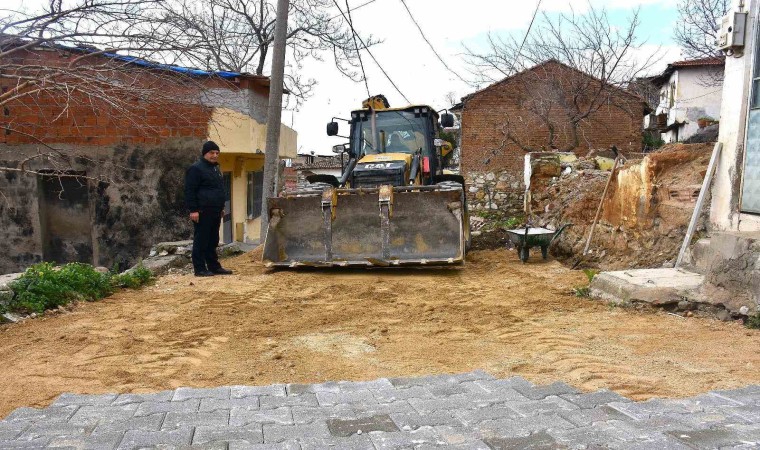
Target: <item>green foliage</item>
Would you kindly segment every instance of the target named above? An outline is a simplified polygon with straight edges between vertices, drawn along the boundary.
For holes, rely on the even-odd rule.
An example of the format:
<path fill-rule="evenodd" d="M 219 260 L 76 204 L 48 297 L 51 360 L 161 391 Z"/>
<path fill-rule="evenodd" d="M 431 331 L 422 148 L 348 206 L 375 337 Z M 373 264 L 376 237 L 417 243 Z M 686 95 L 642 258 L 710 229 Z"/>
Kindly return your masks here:
<path fill-rule="evenodd" d="M 664 145 L 665 143 L 658 133 L 655 135 L 651 133 L 644 132 L 642 137 L 643 143 L 646 149 L 656 149 Z"/>
<path fill-rule="evenodd" d="M 114 274 L 112 277 L 112 284 L 115 286 L 134 289 L 148 283 L 153 277 L 151 271 L 141 265 L 133 270 L 120 274 Z"/>
<path fill-rule="evenodd" d="M 576 297 L 579 297 L 586 298 L 590 297 L 591 292 L 589 286 L 581 286 L 573 288 L 573 292 Z"/>
<path fill-rule="evenodd" d="M 500 211 L 488 210 L 475 212 L 479 216 L 487 220 L 483 228 L 486 230 L 505 229 L 506 230 L 518 228 L 519 226 L 523 225 L 524 219 L 523 217 L 509 217 Z"/>
<path fill-rule="evenodd" d="M 593 269 L 583 269 L 584 274 L 587 276 L 589 283 L 591 283 L 596 275 L 599 273 L 599 270 Z"/>
<path fill-rule="evenodd" d="M 750 316 L 749 316 L 745 324 L 746 327 L 752 329 L 760 329 L 760 312 L 759 312 L 754 315 Z"/>
<path fill-rule="evenodd" d="M 136 288 L 148 282 L 152 277 L 150 271 L 141 267 L 128 274 L 118 275 L 111 273 L 99 273 L 92 265 L 80 263 L 71 263 L 58 267 L 46 262 L 33 265 L 26 270 L 23 275 L 9 286 L 14 294 L 12 299 L 5 309 L 21 313 L 38 313 L 64 305 L 74 301 L 94 301 L 112 294 L 115 288 L 124 287 Z"/>
<path fill-rule="evenodd" d="M 453 132 L 448 132 L 441 130 L 439 134 L 439 138 L 444 140 L 448 142 L 455 148 L 457 147 L 458 140 L 456 134 Z"/>

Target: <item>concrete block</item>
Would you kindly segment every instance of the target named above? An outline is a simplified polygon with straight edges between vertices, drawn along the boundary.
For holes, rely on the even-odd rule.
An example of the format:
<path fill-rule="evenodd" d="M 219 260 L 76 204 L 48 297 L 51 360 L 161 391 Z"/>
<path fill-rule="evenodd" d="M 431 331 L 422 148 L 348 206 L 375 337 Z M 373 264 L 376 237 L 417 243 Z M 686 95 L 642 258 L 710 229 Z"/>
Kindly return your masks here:
<path fill-rule="evenodd" d="M 292 416 L 294 424 L 304 424 L 311 423 L 315 421 L 323 421 L 329 419 L 355 419 L 359 417 L 356 410 L 350 405 L 346 404 L 341 405 L 310 407 L 311 406 L 302 407 L 296 406 L 291 408 Z"/>
<path fill-rule="evenodd" d="M 297 425 L 286 425 L 264 424 L 263 429 L 264 443 L 279 443 L 288 440 L 303 440 L 312 438 L 325 439 L 331 438 L 329 430 L 325 422 L 316 422 L 311 424 Z"/>
<path fill-rule="evenodd" d="M 573 394 L 567 394 L 561 395 L 561 397 L 584 409 L 592 408 L 609 403 L 616 402 L 630 402 L 630 400 L 614 392 L 607 390 L 601 390 L 593 393 Z"/>
<path fill-rule="evenodd" d="M 132 450 L 136 448 L 142 448 L 164 446 L 182 447 L 190 445 L 194 429 L 190 426 L 177 429 L 164 431 L 157 431 L 153 432 L 140 430 L 131 430 L 126 432 L 118 448 L 120 450 Z"/>
<path fill-rule="evenodd" d="M 273 424 L 286 425 L 295 423 L 290 408 L 280 408 L 261 410 L 250 410 L 246 408 L 233 408 L 230 412 L 229 426 L 244 426 L 255 423 L 266 424 Z"/>
<path fill-rule="evenodd" d="M 556 414 L 546 414 L 529 417 L 525 417 L 514 419 L 500 419 L 483 421 L 473 426 L 473 428 L 481 433 L 485 436 L 508 437 L 518 436 L 525 436 L 532 433 L 548 430 L 558 430 L 575 428 L 575 425 Z"/>
<path fill-rule="evenodd" d="M 338 386 L 341 392 L 352 392 L 370 390 L 372 391 L 392 389 L 394 387 L 388 378 L 380 378 L 380 379 L 369 381 L 354 382 L 346 381 L 342 381 L 338 382 Z"/>
<path fill-rule="evenodd" d="M 579 410 L 579 406 L 560 397 L 556 396 L 549 396 L 541 400 L 513 403 L 509 403 L 508 406 L 524 416 L 533 416 L 541 414 L 556 413 L 567 411 Z"/>
<path fill-rule="evenodd" d="M 3 450 L 24 449 L 30 449 L 38 450 L 42 448 L 46 448 L 47 446 L 54 437 L 47 436 L 31 440 L 18 440 L 0 441 L 0 446 Z"/>
<path fill-rule="evenodd" d="M 100 423 L 124 422 L 132 418 L 138 408 L 138 404 L 131 404 L 115 406 L 101 406 L 89 405 L 80 407 L 73 416 L 69 419 L 68 423 L 72 425 L 84 426 L 93 425 Z"/>
<path fill-rule="evenodd" d="M 193 446 L 214 443 L 236 441 L 240 444 L 244 443 L 251 444 L 263 444 L 263 430 L 262 426 L 257 424 L 241 427 L 219 426 L 196 426 L 192 442 Z"/>
<path fill-rule="evenodd" d="M 333 392 L 317 392 L 316 395 L 318 402 L 320 406 L 343 404 L 372 404 L 377 402 L 371 392 L 367 390 L 362 391 L 346 392 L 331 393 Z"/>
<path fill-rule="evenodd" d="M 693 297 L 704 282 L 704 276 L 697 273 L 678 268 L 661 268 L 659 269 L 635 269 L 623 271 L 605 272 L 598 274 L 591 283 L 591 292 L 592 296 L 619 303 L 638 302 L 646 302 L 657 306 L 677 303 L 685 297 Z"/>
<path fill-rule="evenodd" d="M 12 440 L 19 436 L 20 434 L 30 426 L 30 423 L 24 422 L 16 422 L 0 421 L 0 442 L 7 440 Z"/>
<path fill-rule="evenodd" d="M 135 416 L 141 416 L 150 415 L 158 413 L 177 412 L 197 412 L 199 408 L 200 402 L 200 398 L 193 398 L 182 401 L 160 402 L 148 402 L 140 403 L 135 413 Z"/>
<path fill-rule="evenodd" d="M 251 444 L 245 441 L 237 441 L 233 440 L 228 443 L 227 450 L 303 450 L 299 443 L 295 442 L 289 442 L 274 444 Z"/>
<path fill-rule="evenodd" d="M 424 399 L 409 399 L 407 402 L 419 412 L 442 411 L 460 409 L 474 409 L 487 406 L 489 403 L 484 401 L 480 401 L 467 395 L 457 395 L 444 398 Z"/>
<path fill-rule="evenodd" d="M 377 390 L 373 390 L 372 393 L 376 401 L 380 403 L 385 403 L 413 398 L 423 399 L 426 398 L 434 398 L 433 394 L 427 388 L 420 386 L 413 386 L 408 388 L 396 388 Z"/>
<path fill-rule="evenodd" d="M 195 399 L 210 398 L 223 400 L 230 399 L 231 391 L 229 387 L 205 388 L 183 388 L 185 387 L 176 389 L 171 401 L 181 401 L 189 399 Z"/>
<path fill-rule="evenodd" d="M 342 392 L 337 382 L 324 382 L 326 383 L 314 384 L 288 384 L 286 388 L 288 396 L 296 396 L 305 393 L 313 393 L 322 392 L 337 393 Z"/>
<path fill-rule="evenodd" d="M 170 402 L 174 394 L 174 390 L 168 390 L 155 393 L 140 394 L 138 393 L 120 394 L 112 403 L 114 406 L 130 404 L 131 403 L 154 402 Z"/>
<path fill-rule="evenodd" d="M 71 406 L 49 407 L 42 409 L 22 407 L 11 412 L 3 421 L 9 422 L 22 421 L 28 423 L 43 422 L 48 423 L 67 422 L 80 406 L 73 405 Z"/>
<path fill-rule="evenodd" d="M 580 392 L 577 389 L 563 382 L 556 382 L 549 385 L 528 387 L 516 386 L 514 389 L 523 396 L 532 400 L 540 400 L 549 396 L 553 396 L 565 394 L 575 394 Z"/>
<path fill-rule="evenodd" d="M 327 439 L 304 439 L 299 442 L 302 450 L 321 449 L 327 449 L 329 448 L 345 450 L 376 450 L 369 436 L 365 434 L 360 435 L 352 435 L 348 437 L 335 437 Z"/>
<path fill-rule="evenodd" d="M 510 407 L 503 405 L 495 405 L 488 408 L 469 410 L 455 410 L 453 413 L 457 419 L 465 425 L 470 426 L 474 424 L 488 420 L 503 419 L 517 419 L 524 416 Z"/>
<path fill-rule="evenodd" d="M 717 428 L 698 430 L 679 430 L 667 431 L 666 433 L 681 442 L 693 448 L 719 448 L 743 444 L 739 435 L 735 432 L 726 428 L 721 427 Z"/>
<path fill-rule="evenodd" d="M 193 427 L 200 426 L 215 426 L 219 427 L 229 425 L 230 410 L 215 410 L 210 412 L 168 412 L 161 426 L 161 430 L 167 430 L 176 429 L 189 426 Z"/>
<path fill-rule="evenodd" d="M 459 416 L 456 411 L 433 411 L 426 413 L 413 412 L 409 413 L 398 413 L 390 414 L 390 417 L 400 430 L 405 431 L 415 430 L 422 427 L 446 426 L 461 427 L 464 423 L 458 418 Z"/>
<path fill-rule="evenodd" d="M 231 410 L 232 408 L 236 408 L 259 409 L 259 397 L 251 396 L 253 397 L 248 397 L 227 399 L 205 398 L 201 398 L 199 409 L 200 412 L 205 412 L 217 410 Z"/>
<path fill-rule="evenodd" d="M 395 402 L 372 404 L 353 404 L 351 405 L 358 414 L 367 416 L 372 415 L 403 413 L 412 413 L 416 411 L 407 400 L 393 401 Z"/>
<path fill-rule="evenodd" d="M 587 409 L 564 411 L 557 413 L 562 417 L 568 421 L 579 427 L 583 427 L 592 425 L 598 422 L 604 422 L 612 420 L 617 420 L 621 421 L 626 420 L 631 420 L 630 417 L 617 410 L 606 405 L 595 407 L 596 408 Z"/>
<path fill-rule="evenodd" d="M 265 397 L 260 397 L 260 409 L 272 409 L 295 406 L 319 406 L 316 395 L 312 393 L 305 393 L 297 396 L 277 397 L 263 396 Z"/>
<path fill-rule="evenodd" d="M 334 437 L 348 437 L 352 435 L 367 433 L 374 431 L 392 432 L 400 430 L 388 414 L 357 418 L 359 419 L 329 419 L 326 421 L 330 434 Z"/>
<path fill-rule="evenodd" d="M 49 443 L 48 448 L 61 448 L 83 450 L 92 450 L 113 449 L 117 446 L 124 436 L 124 432 L 113 432 L 94 435 L 75 436 L 55 437 Z"/>
<path fill-rule="evenodd" d="M 255 396 L 268 396 L 283 397 L 286 395 L 285 384 L 273 384 L 275 385 L 263 386 L 231 386 L 231 398 L 239 398 Z"/>
<path fill-rule="evenodd" d="M 492 437 L 483 439 L 490 449 L 496 450 L 517 449 L 546 449 L 559 448 L 559 445 L 552 436 L 544 432 L 539 432 L 523 437 Z"/>
<path fill-rule="evenodd" d="M 431 427 L 424 427 L 416 430 L 405 432 L 404 431 L 392 433 L 384 432 L 376 432 L 370 433 L 371 440 L 377 450 L 390 450 L 416 448 L 418 446 L 426 444 L 431 444 L 438 445 L 441 439 L 440 435 Z"/>
<path fill-rule="evenodd" d="M 165 413 L 157 413 L 157 414 L 135 417 L 122 421 L 102 421 L 97 424 L 92 434 L 106 434 L 116 432 L 125 432 L 129 430 L 154 431 L 159 431 L 165 417 Z"/>

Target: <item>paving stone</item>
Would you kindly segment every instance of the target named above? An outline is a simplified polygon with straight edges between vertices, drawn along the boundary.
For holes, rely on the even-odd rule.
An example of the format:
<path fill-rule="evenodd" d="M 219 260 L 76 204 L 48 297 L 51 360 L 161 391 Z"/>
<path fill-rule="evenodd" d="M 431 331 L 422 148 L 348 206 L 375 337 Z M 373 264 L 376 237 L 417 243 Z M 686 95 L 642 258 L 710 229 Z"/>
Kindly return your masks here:
<path fill-rule="evenodd" d="M 497 450 L 514 450 L 521 449 L 530 450 L 546 450 L 559 448 L 559 445 L 552 436 L 544 432 L 540 432 L 522 437 L 500 437 L 484 438 L 484 441 L 490 449 Z"/>
<path fill-rule="evenodd" d="M 313 422 L 319 420 L 323 421 L 331 418 L 340 419 L 354 419 L 358 418 L 357 411 L 351 405 L 343 404 L 343 405 L 308 407 L 292 407 L 291 410 L 294 424 L 304 424 Z"/>
<path fill-rule="evenodd" d="M 230 386 L 231 394 L 231 398 L 241 398 L 255 396 L 271 396 L 282 397 L 286 396 L 286 389 L 284 384 L 273 384 L 275 385 L 263 386 Z"/>
<path fill-rule="evenodd" d="M 137 393 L 121 394 L 116 397 L 111 404 L 115 406 L 124 405 L 133 403 L 152 402 L 170 402 L 174 394 L 173 389 L 156 393 L 144 394 Z"/>
<path fill-rule="evenodd" d="M 0 441 L 0 449 L 4 450 L 19 449 L 33 449 L 37 450 L 46 447 L 53 438 L 53 437 L 46 436 L 32 440 L 18 440 Z"/>
<path fill-rule="evenodd" d="M 290 408 L 281 408 L 262 410 L 250 410 L 246 408 L 233 408 L 230 412 L 229 426 L 245 426 L 253 423 L 264 424 L 271 424 L 288 425 L 294 423 L 292 414 Z"/>
<path fill-rule="evenodd" d="M 79 406 L 86 405 L 109 405 L 119 396 L 116 394 L 78 394 L 64 393 L 59 396 L 50 406 L 58 407 L 75 405 Z"/>
<path fill-rule="evenodd" d="M 344 381 L 337 382 L 341 392 L 351 392 L 369 390 L 373 391 L 380 390 L 386 390 L 395 388 L 388 378 L 375 379 L 377 380 L 356 382 Z"/>
<path fill-rule="evenodd" d="M 667 434 L 684 443 L 694 448 L 707 449 L 713 449 L 726 446 L 733 446 L 743 444 L 739 436 L 734 431 L 722 427 L 718 428 L 699 430 L 678 430 L 668 431 Z"/>
<path fill-rule="evenodd" d="M 229 424 L 230 410 L 216 410 L 208 412 L 168 412 L 161 426 L 161 430 L 170 430 L 190 426 L 194 427 L 199 426 L 226 426 Z"/>
<path fill-rule="evenodd" d="M 460 374 L 453 374 L 433 375 L 418 377 L 402 377 L 388 379 L 393 386 L 402 388 L 414 386 L 425 386 L 429 387 L 433 385 L 450 384 L 457 384 L 467 381 L 490 380 L 495 380 L 493 376 L 483 371 L 478 370 L 472 372 Z"/>
<path fill-rule="evenodd" d="M 89 405 L 80 407 L 68 421 L 69 424 L 81 426 L 94 425 L 101 423 L 123 422 L 133 418 L 139 404 L 133 403 L 119 406 L 101 406 Z"/>
<path fill-rule="evenodd" d="M 760 407 L 748 406 L 739 406 L 735 407 L 719 407 L 714 409 L 725 413 L 739 417 L 746 422 L 755 423 L 760 423 Z"/>
<path fill-rule="evenodd" d="M 659 415 L 670 412 L 687 413 L 688 410 L 677 404 L 667 402 L 661 399 L 653 399 L 648 401 L 639 403 L 633 402 L 612 402 L 607 405 L 634 419 L 639 420 L 647 419 L 655 415 Z"/>
<path fill-rule="evenodd" d="M 453 412 L 456 418 L 466 425 L 471 425 L 488 420 L 501 419 L 516 419 L 523 416 L 511 408 L 504 405 L 495 405 L 488 408 L 465 410 L 454 410 Z"/>
<path fill-rule="evenodd" d="M 224 400 L 212 398 L 202 398 L 200 402 L 199 412 L 205 412 L 217 410 L 230 410 L 234 408 L 259 409 L 259 397 L 253 396 L 248 397 L 225 399 Z"/>
<path fill-rule="evenodd" d="M 296 396 L 279 397 L 271 396 L 259 397 L 260 405 L 260 409 L 272 409 L 284 407 L 299 406 L 319 406 L 316 395 L 312 393 L 306 393 Z"/>
<path fill-rule="evenodd" d="M 172 401 L 181 401 L 189 399 L 194 399 L 211 398 L 224 400 L 230 398 L 230 387 L 204 388 L 187 388 L 183 387 L 175 390 L 174 396 L 172 397 Z"/>
<path fill-rule="evenodd" d="M 307 439 L 300 441 L 301 449 L 306 450 L 332 448 L 350 450 L 374 450 L 375 448 L 368 434 L 363 434 L 361 435 L 354 435 L 347 437 L 335 437 L 328 439 Z"/>
<path fill-rule="evenodd" d="M 221 426 L 197 426 L 193 436 L 192 445 L 197 445 L 218 442 L 228 442 L 235 441 L 241 444 L 245 443 L 250 444 L 263 444 L 263 427 L 259 424 L 250 424 L 243 427 Z"/>
<path fill-rule="evenodd" d="M 10 422 L 19 421 L 30 422 L 45 421 L 46 423 L 65 422 L 78 410 L 79 406 L 51 407 L 42 409 L 22 407 L 15 410 L 8 415 L 3 421 Z"/>
<path fill-rule="evenodd" d="M 561 397 L 577 405 L 583 409 L 587 409 L 614 402 L 621 403 L 631 402 L 630 400 L 614 392 L 607 390 L 601 390 L 593 393 L 575 394 L 567 394 L 561 395 Z"/>
<path fill-rule="evenodd" d="M 444 398 L 424 399 L 412 399 L 406 400 L 419 412 L 424 412 L 448 410 L 461 409 L 474 409 L 488 406 L 489 403 L 481 400 L 474 399 L 467 395 L 457 395 Z"/>
<path fill-rule="evenodd" d="M 441 442 L 448 447 L 451 446 L 467 446 L 471 444 L 475 444 L 475 447 L 482 445 L 484 445 L 481 439 L 485 437 L 480 432 L 460 425 L 456 426 L 440 425 L 432 427 L 439 437 L 439 442 Z"/>
<path fill-rule="evenodd" d="M 302 440 L 314 438 L 323 439 L 327 439 L 331 437 L 328 427 L 325 422 L 316 422 L 311 424 L 297 425 L 286 425 L 264 424 L 263 429 L 264 443 L 279 443 L 288 440 Z"/>
<path fill-rule="evenodd" d="M 630 417 L 629 417 L 617 410 L 606 405 L 590 409 L 575 410 L 559 412 L 560 416 L 577 426 L 581 427 L 591 425 L 597 422 L 605 422 L 611 420 L 630 420 Z"/>
<path fill-rule="evenodd" d="M 433 398 L 434 396 L 427 388 L 420 386 L 414 386 L 407 388 L 397 388 L 373 390 L 372 393 L 378 403 L 386 403 L 401 400 L 416 398 L 420 399 Z"/>
<path fill-rule="evenodd" d="M 573 424 L 565 420 L 556 414 L 545 414 L 536 416 L 513 419 L 500 419 L 484 421 L 473 426 L 473 428 L 481 433 L 485 436 L 498 437 L 518 437 L 527 435 L 536 432 L 552 429 L 570 429 L 575 427 Z"/>
<path fill-rule="evenodd" d="M 451 450 L 490 450 L 492 449 L 481 440 L 474 441 L 462 444 L 451 444 L 445 445 L 444 449 Z M 431 444 L 423 444 L 413 447 L 417 450 L 428 450 L 441 449 L 442 446 Z"/>
<path fill-rule="evenodd" d="M 155 431 L 159 431 L 166 415 L 166 413 L 158 413 L 144 416 L 134 417 L 124 421 L 104 422 L 99 422 L 95 428 L 93 434 L 120 432 L 124 432 L 130 430 Z"/>
<path fill-rule="evenodd" d="M 333 393 L 331 392 L 317 392 L 316 395 L 319 405 L 322 406 L 342 404 L 355 404 L 353 403 L 369 404 L 376 403 L 375 398 L 369 390 L 362 390 L 364 391 L 344 392 Z"/>
<path fill-rule="evenodd" d="M 529 387 L 515 386 L 514 389 L 524 396 L 532 400 L 540 400 L 550 396 L 555 396 L 565 394 L 576 394 L 580 392 L 577 389 L 563 382 L 556 382 L 549 385 Z"/>
<path fill-rule="evenodd" d="M 326 421 L 330 434 L 334 437 L 347 437 L 356 434 L 368 433 L 374 431 L 381 431 L 388 432 L 399 431 L 399 429 L 389 415 L 378 415 L 353 419 L 329 419 Z"/>
<path fill-rule="evenodd" d="M 434 396 L 439 397 L 444 397 L 461 394 L 464 394 L 468 392 L 461 384 L 454 384 L 448 385 L 434 385 L 429 387 L 428 389 Z M 483 390 L 484 393 L 488 391 Z"/>
<path fill-rule="evenodd" d="M 148 447 L 154 447 L 162 445 L 169 446 L 190 446 L 191 440 L 194 430 L 191 426 L 167 431 L 158 431 L 154 432 L 133 430 L 127 431 L 117 449 L 124 450 L 140 449 Z"/>
<path fill-rule="evenodd" d="M 246 442 L 242 441 L 230 441 L 228 444 L 228 450 L 301 450 L 301 446 L 296 442 L 290 442 L 275 444 L 250 444 Z"/>
<path fill-rule="evenodd" d="M 150 415 L 158 413 L 179 412 L 197 412 L 199 408 L 200 402 L 200 398 L 193 398 L 181 401 L 159 402 L 150 402 L 140 403 L 135 413 L 135 416 L 139 416 Z"/>
<path fill-rule="evenodd" d="M 712 391 L 712 394 L 737 401 L 744 405 L 754 405 L 756 406 L 760 405 L 760 385 L 753 385 L 742 388 L 729 390 Z"/>
<path fill-rule="evenodd" d="M 350 405 L 356 412 L 358 416 L 368 416 L 384 414 L 409 413 L 417 412 L 417 410 L 411 406 L 408 402 L 403 400 L 393 402 L 378 404 L 352 404 Z"/>
<path fill-rule="evenodd" d="M 509 407 L 521 414 L 527 416 L 531 416 L 539 414 L 556 413 L 567 411 L 579 410 L 579 406 L 566 400 L 563 398 L 556 396 L 549 396 L 539 401 L 517 402 L 509 403 Z"/>
<path fill-rule="evenodd" d="M 76 426 L 65 423 L 58 422 L 54 423 L 48 423 L 43 421 L 33 424 L 22 433 L 17 439 L 20 440 L 33 440 L 41 437 L 66 436 L 77 436 L 89 434 L 93 431 L 95 425 L 85 426 Z"/>
<path fill-rule="evenodd" d="M 402 431 L 398 432 L 375 432 L 369 433 L 372 442 L 377 450 L 383 450 L 406 449 L 413 448 L 425 444 L 442 445 L 444 444 L 438 433 L 432 427 L 426 427 L 406 432 Z"/>
<path fill-rule="evenodd" d="M 477 380 L 472 382 L 491 392 L 503 389 L 514 389 L 518 388 L 525 389 L 531 389 L 536 385 L 521 377 L 511 377 L 506 379 Z"/>
<path fill-rule="evenodd" d="M 286 384 L 287 395 L 292 396 L 297 396 L 306 393 L 316 394 L 318 392 L 328 392 L 337 393 L 341 392 L 340 385 L 336 382 L 324 382 L 326 383 L 314 384 Z"/>
<path fill-rule="evenodd" d="M 18 421 L 19 422 L 0 421 L 0 442 L 7 440 L 13 440 L 29 427 L 31 426 L 31 423 Z"/>
<path fill-rule="evenodd" d="M 115 432 L 113 433 L 106 433 L 94 435 L 57 437 L 51 439 L 48 448 L 68 448 L 80 450 L 91 450 L 114 449 L 121 441 L 125 432 Z"/>
<path fill-rule="evenodd" d="M 400 430 L 405 431 L 409 431 L 428 426 L 429 427 L 446 425 L 451 426 L 461 426 L 464 424 L 453 413 L 453 411 L 432 411 L 434 412 L 422 413 L 415 412 L 411 413 L 401 413 L 391 414 L 390 417 Z"/>

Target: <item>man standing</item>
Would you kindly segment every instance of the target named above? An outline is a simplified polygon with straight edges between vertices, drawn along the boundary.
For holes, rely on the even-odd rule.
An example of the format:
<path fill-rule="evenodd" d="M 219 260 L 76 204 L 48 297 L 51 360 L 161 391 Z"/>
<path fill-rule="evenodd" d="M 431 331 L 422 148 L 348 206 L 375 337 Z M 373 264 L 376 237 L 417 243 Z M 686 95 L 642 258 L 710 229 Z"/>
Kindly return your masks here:
<path fill-rule="evenodd" d="M 220 150 L 217 144 L 212 141 L 203 143 L 201 158 L 187 169 L 185 180 L 185 200 L 187 208 L 190 212 L 189 217 L 194 223 L 194 233 L 192 255 L 192 259 L 195 275 L 205 277 L 217 274 L 231 274 L 232 272 L 223 268 L 219 263 L 216 251 L 219 241 L 219 230 L 224 211 L 226 196 L 222 174 L 219 168 L 218 161 Z"/>

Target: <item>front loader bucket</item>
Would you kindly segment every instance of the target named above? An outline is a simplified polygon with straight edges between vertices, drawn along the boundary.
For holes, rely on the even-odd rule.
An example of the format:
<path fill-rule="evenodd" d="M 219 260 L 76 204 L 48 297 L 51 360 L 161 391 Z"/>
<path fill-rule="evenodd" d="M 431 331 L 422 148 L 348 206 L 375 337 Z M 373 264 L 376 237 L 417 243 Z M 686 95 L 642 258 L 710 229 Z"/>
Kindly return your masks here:
<path fill-rule="evenodd" d="M 327 189 L 323 191 L 309 191 L 268 199 L 270 222 L 266 237 L 263 259 L 268 266 L 296 267 L 432 265 L 460 264 L 464 261 L 463 194 L 461 187 L 420 186 L 399 187 L 383 186 L 377 189 Z"/>

